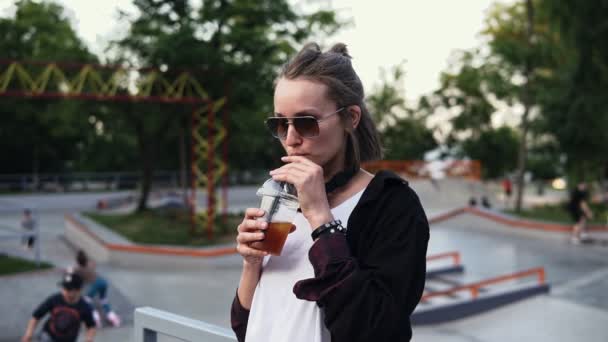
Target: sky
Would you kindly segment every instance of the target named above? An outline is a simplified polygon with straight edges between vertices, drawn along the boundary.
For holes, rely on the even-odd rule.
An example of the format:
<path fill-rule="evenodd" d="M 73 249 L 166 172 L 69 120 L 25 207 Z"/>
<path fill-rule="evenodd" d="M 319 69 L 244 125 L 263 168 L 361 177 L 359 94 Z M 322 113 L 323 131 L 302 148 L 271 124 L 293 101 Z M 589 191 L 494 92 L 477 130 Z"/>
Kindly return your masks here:
<path fill-rule="evenodd" d="M 404 61 L 406 74 L 403 86 L 406 98 L 412 102 L 420 96 L 437 88 L 440 72 L 446 68 L 448 59 L 454 50 L 474 48 L 481 44 L 479 33 L 482 29 L 486 11 L 495 0 L 421 0 L 313 0 L 322 5 L 331 5 L 342 18 L 352 18 L 352 25 L 341 30 L 336 36 L 325 39 L 320 43 L 328 45 L 338 42 L 346 43 L 353 58 L 353 63 L 368 93 L 381 83 L 381 70 L 388 70 Z M 127 30 L 117 22 L 119 9 L 131 13 L 136 13 L 131 0 L 105 0 L 101 1 L 81 0 L 54 0 L 64 6 L 78 33 L 95 53 L 101 55 L 108 41 L 123 35 Z M 0 0 L 0 15 L 5 16 L 9 14 L 14 0 Z M 290 0 L 297 5 L 306 1 Z M 501 0 L 508 3 L 514 0 Z"/>

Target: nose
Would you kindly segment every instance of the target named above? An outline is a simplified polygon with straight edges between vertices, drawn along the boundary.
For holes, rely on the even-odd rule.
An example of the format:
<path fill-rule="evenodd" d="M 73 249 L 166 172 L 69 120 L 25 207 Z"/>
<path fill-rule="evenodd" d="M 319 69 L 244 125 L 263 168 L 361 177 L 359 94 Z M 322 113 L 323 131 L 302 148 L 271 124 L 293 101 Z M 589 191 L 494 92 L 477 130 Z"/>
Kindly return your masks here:
<path fill-rule="evenodd" d="M 287 134 L 285 138 L 285 144 L 288 146 L 292 146 L 300 144 L 302 142 L 302 138 L 298 133 L 293 124 L 289 123 L 287 131 Z"/>

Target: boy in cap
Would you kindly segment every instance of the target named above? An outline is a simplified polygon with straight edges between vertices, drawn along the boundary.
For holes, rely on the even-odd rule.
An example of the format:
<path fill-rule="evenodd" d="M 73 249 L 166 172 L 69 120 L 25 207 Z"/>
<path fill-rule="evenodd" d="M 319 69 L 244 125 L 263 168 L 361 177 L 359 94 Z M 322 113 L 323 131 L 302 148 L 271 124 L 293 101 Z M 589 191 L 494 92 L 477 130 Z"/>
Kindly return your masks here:
<path fill-rule="evenodd" d="M 78 337 L 81 323 L 84 322 L 87 329 L 85 339 L 86 342 L 90 342 L 94 341 L 95 333 L 95 324 L 90 306 L 82 299 L 81 294 L 83 283 L 82 278 L 77 274 L 68 272 L 64 274 L 59 284 L 62 288 L 60 293 L 53 294 L 40 304 L 33 313 L 21 342 L 28 342 L 32 341 L 34 331 L 39 320 L 49 313 L 51 317 L 45 322 L 40 341 L 57 342 L 76 342 Z"/>

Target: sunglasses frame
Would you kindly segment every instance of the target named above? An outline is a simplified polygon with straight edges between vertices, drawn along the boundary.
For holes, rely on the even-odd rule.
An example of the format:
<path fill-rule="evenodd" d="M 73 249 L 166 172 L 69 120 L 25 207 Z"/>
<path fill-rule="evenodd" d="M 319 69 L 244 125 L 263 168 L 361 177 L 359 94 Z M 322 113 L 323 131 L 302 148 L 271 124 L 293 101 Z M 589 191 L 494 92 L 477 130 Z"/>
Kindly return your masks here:
<path fill-rule="evenodd" d="M 315 120 L 317 127 L 317 133 L 320 132 L 320 123 L 327 120 L 327 119 L 336 114 L 347 108 L 346 107 L 342 107 L 335 111 L 326 115 L 321 118 L 319 118 L 312 116 L 300 116 L 292 118 L 280 117 L 276 116 L 265 119 L 265 124 L 267 128 L 270 132 L 272 136 L 278 139 L 282 140 L 286 139 L 287 135 L 287 129 L 284 136 L 280 136 L 276 133 L 270 128 L 269 121 L 273 120 L 282 119 L 287 121 L 287 125 L 293 125 L 297 133 L 303 138 L 312 138 L 316 137 L 320 134 L 318 133 L 314 135 L 304 135 L 297 129 L 297 125 L 294 125 L 294 119 L 295 120 L 303 118 Z"/>

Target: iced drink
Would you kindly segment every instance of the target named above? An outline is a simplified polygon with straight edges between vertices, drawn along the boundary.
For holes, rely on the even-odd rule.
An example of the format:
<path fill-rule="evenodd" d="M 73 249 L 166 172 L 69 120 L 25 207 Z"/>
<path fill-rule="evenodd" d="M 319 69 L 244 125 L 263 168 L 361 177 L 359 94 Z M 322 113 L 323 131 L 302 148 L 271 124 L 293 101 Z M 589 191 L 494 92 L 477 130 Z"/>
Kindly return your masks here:
<path fill-rule="evenodd" d="M 257 191 L 257 195 L 261 197 L 261 203 L 260 207 L 265 211 L 265 215 L 259 219 L 268 222 L 268 226 L 265 232 L 265 236 L 263 240 L 252 244 L 254 248 L 266 251 L 273 255 L 279 256 L 281 252 L 289 233 L 295 229 L 295 227 L 292 222 L 297 212 L 299 206 L 294 188 L 270 179 Z"/>

